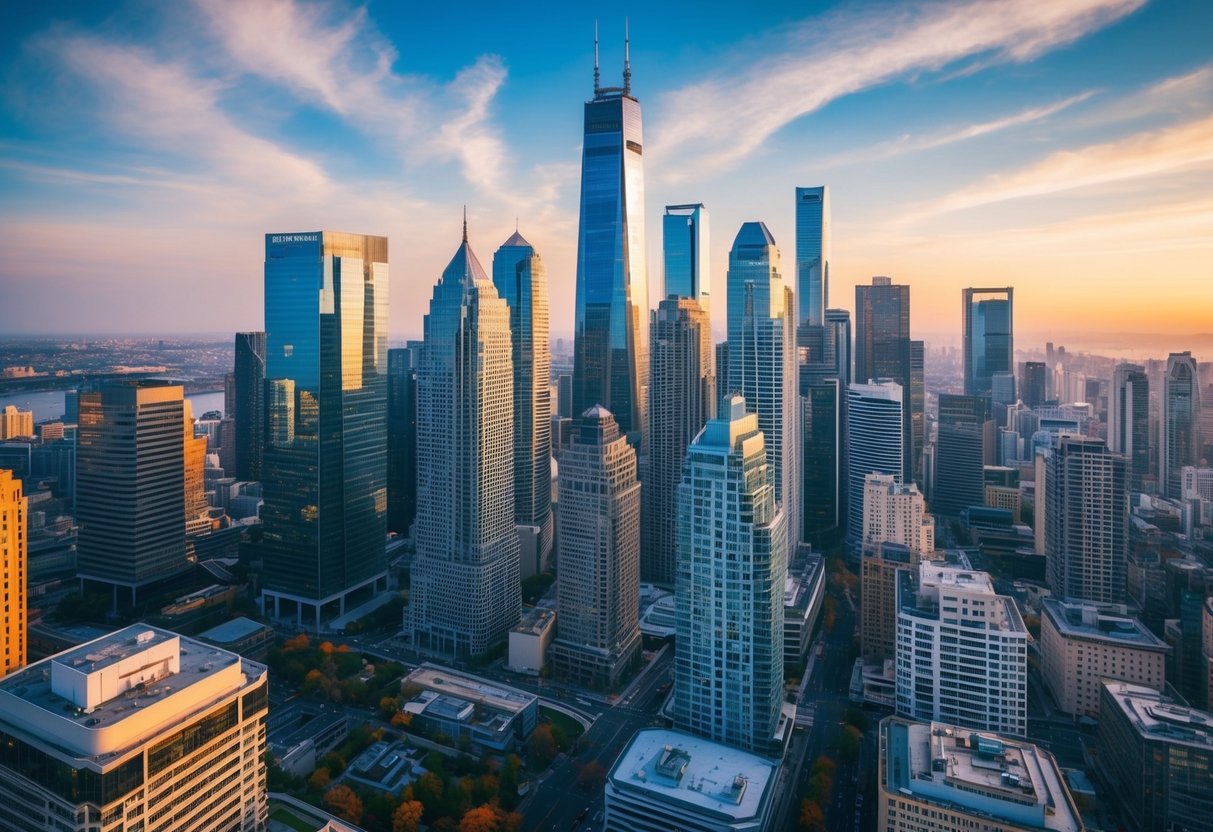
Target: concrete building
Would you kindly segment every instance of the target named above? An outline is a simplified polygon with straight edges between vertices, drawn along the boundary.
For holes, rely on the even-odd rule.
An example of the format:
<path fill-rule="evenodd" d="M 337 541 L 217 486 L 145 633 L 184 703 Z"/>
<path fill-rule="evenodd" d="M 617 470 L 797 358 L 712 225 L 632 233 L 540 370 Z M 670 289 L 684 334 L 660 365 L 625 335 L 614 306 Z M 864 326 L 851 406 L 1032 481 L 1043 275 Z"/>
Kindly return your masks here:
<path fill-rule="evenodd" d="M 443 733 L 456 745 L 465 738 L 476 753 L 509 753 L 520 747 L 538 723 L 538 699 L 534 695 L 447 668 L 429 664 L 424 664 L 406 676 L 402 683 L 402 710 L 413 717 L 412 725 L 424 733 Z"/>
<path fill-rule="evenodd" d="M 1118 680 L 1146 686 L 1162 692 L 1166 681 L 1166 661 L 1170 648 L 1136 619 L 1123 614 L 1122 610 L 1092 603 L 1069 602 L 1047 597 L 1041 604 L 1041 677 L 1062 712 L 1073 715 L 1095 717 L 1099 715 L 1101 683 L 1105 680 Z"/>
<path fill-rule="evenodd" d="M 267 668 L 226 651 L 155 627 L 136 624 L 34 664 L 0 682 L 0 800 L 5 828 L 25 832 L 48 829 L 84 832 L 115 832 L 119 830 L 265 830 L 267 821 L 266 769 L 263 762 L 268 691 Z"/>
<path fill-rule="evenodd" d="M 198 639 L 207 643 L 251 659 L 260 660 L 265 658 L 275 642 L 275 632 L 270 625 L 261 623 L 245 617 L 237 617 L 209 629 L 199 634 Z"/>
<path fill-rule="evenodd" d="M 556 632 L 556 611 L 539 607 L 532 607 L 524 611 L 518 624 L 510 631 L 508 641 L 507 668 L 515 672 L 538 675 L 545 669 L 547 652 Z"/>
<path fill-rule="evenodd" d="M 996 734 L 974 732 L 968 728 L 936 722 L 912 721 L 895 716 L 881 720 L 878 760 L 878 785 L 879 789 L 878 832 L 1042 832 L 1082 832 L 1084 824 L 1054 756 L 1032 743 Z"/>
<path fill-rule="evenodd" d="M 27 513 L 28 505 L 20 479 L 14 478 L 11 471 L 0 469 L 0 576 L 2 583 L 0 590 L 0 602 L 4 606 L 0 626 L 0 678 L 23 666 L 27 656 L 27 627 L 28 542 Z"/>
<path fill-rule="evenodd" d="M 32 411 L 21 411 L 15 406 L 8 404 L 0 415 L 0 440 L 31 437 L 35 435 Z"/>
<path fill-rule="evenodd" d="M 802 543 L 800 549 L 805 554 L 799 554 L 785 581 L 784 598 L 784 660 L 785 668 L 805 663 L 811 636 L 819 616 L 825 593 L 825 562 L 820 554 L 807 551 L 808 547 Z"/>
<path fill-rule="evenodd" d="M 763 832 L 770 827 L 779 767 L 778 762 L 679 731 L 644 729 L 635 734 L 611 769 L 605 787 L 605 832 L 668 832 L 675 829 L 685 832 Z"/>
<path fill-rule="evenodd" d="M 939 721 L 1021 737 L 1026 734 L 1028 632 L 1012 598 L 997 595 L 987 573 L 923 561 L 916 572 L 897 572 L 896 713 L 923 721 Z"/>
<path fill-rule="evenodd" d="M 869 473 L 864 477 L 862 543 L 865 548 L 886 542 L 901 543 L 918 554 L 934 552 L 934 518 L 927 513 L 925 500 L 915 484 L 902 485 L 892 474 Z"/>
<path fill-rule="evenodd" d="M 1096 770 L 1125 827 L 1133 832 L 1196 832 L 1209 829 L 1213 811 L 1213 714 L 1186 707 L 1149 687 L 1110 681 L 1102 684 L 1097 735 Z"/>

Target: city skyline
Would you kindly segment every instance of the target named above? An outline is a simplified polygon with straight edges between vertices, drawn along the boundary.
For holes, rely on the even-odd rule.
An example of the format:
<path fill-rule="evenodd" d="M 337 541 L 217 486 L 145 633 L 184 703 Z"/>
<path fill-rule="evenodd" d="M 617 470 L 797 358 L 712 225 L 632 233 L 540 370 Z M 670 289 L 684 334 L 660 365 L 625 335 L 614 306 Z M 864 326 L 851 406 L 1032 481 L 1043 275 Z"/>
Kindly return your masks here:
<path fill-rule="evenodd" d="M 0 208 L 7 258 L 0 275 L 6 298 L 0 328 L 36 332 L 145 330 L 153 308 L 158 330 L 255 330 L 261 321 L 255 275 L 261 233 L 270 228 L 323 226 L 387 235 L 406 258 L 393 273 L 392 339 L 418 336 L 429 279 L 447 259 L 443 248 L 465 202 L 484 241 L 504 239 L 518 216 L 549 266 L 553 337 L 572 336 L 580 125 L 578 103 L 592 94 L 593 12 L 476 9 L 485 22 L 453 49 L 427 44 L 433 32 L 459 25 L 448 8 L 417 12 L 329 3 L 252 3 L 230 8 L 202 0 L 195 6 L 144 13 L 133 6 L 60 8 L 54 21 L 36 9 L 19 9 L 8 32 L 0 180 L 11 199 Z M 658 235 L 662 205 L 702 201 L 714 214 L 712 289 L 722 293 L 728 241 L 743 221 L 764 220 L 792 258 L 795 186 L 830 186 L 833 218 L 832 297 L 845 303 L 853 286 L 881 273 L 914 287 L 918 335 L 961 331 L 954 299 L 963 286 L 1006 284 L 1020 289 L 1018 330 L 1025 346 L 1062 321 L 1068 302 L 1083 300 L 1092 314 L 1065 323 L 1076 339 L 1099 328 L 1178 335 L 1203 331 L 1213 290 L 1200 279 L 1212 244 L 1202 232 L 1210 215 L 1213 60 L 1197 34 L 1213 14 L 1209 7 L 1130 0 L 1072 0 L 1043 7 L 1002 1 L 970 27 L 972 3 L 916 3 L 885 15 L 878 4 L 841 3 L 798 21 L 781 8 L 754 9 L 741 39 L 720 14 L 684 15 L 677 8 L 630 11 L 632 90 L 646 110 L 648 306 L 655 306 L 662 277 Z M 623 10 L 600 9 L 603 84 L 616 84 L 623 65 Z M 183 285 L 206 286 L 232 302 L 205 306 L 173 303 Z M 546 48 L 511 47 L 495 23 L 538 33 Z M 1153 291 L 1142 296 L 1134 278 L 1148 270 Z M 713 332 L 724 333 L 723 305 L 715 306 Z M 856 47 L 867 60 L 843 60 Z"/>

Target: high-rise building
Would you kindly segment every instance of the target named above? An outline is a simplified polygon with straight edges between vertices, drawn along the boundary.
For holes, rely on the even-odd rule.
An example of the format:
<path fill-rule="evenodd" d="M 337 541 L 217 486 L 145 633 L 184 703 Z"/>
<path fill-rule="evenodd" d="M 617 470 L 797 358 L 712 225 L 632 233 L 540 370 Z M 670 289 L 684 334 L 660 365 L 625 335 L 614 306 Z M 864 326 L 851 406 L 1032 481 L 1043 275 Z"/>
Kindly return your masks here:
<path fill-rule="evenodd" d="M 875 473 L 892 475 L 899 480 L 903 477 L 904 452 L 903 388 L 892 381 L 884 380 L 869 384 L 853 382 L 848 388 L 847 423 L 847 536 L 856 541 L 861 540 L 863 532 L 864 483 L 868 474 Z"/>
<path fill-rule="evenodd" d="M 20 479 L 14 478 L 11 471 L 0 469 L 0 576 L 3 580 L 0 596 L 3 606 L 3 617 L 0 622 L 0 677 L 24 666 L 27 654 L 27 604 L 28 558 L 27 502 Z"/>
<path fill-rule="evenodd" d="M 916 573 L 902 570 L 897 573 L 896 708 L 898 715 L 925 721 L 945 721 L 956 725 L 1024 737 L 1026 732 L 1028 632 L 1013 599 L 995 593 L 989 574 L 923 560 Z M 962 634 L 963 649 L 956 647 L 957 634 Z"/>
<path fill-rule="evenodd" d="M 871 473 L 865 476 L 863 494 L 863 525 L 862 542 L 865 547 L 891 542 L 905 545 L 917 554 L 928 554 L 934 551 L 934 519 L 928 512 L 924 498 L 915 485 L 899 483 L 892 474 Z"/>
<path fill-rule="evenodd" d="M 1109 449 L 1126 457 L 1129 464 L 1131 490 L 1140 492 L 1144 489 L 1144 481 L 1149 472 L 1149 381 L 1142 366 L 1122 362 L 1115 367 L 1107 425 Z"/>
<path fill-rule="evenodd" d="M 219 647 L 139 623 L 32 664 L 0 681 L 0 802 L 5 830 L 81 832 L 148 829 L 181 832 L 203 829 L 254 832 L 266 829 L 268 814 L 265 756 L 268 680 L 266 667 Z"/>
<path fill-rule="evenodd" d="M 797 333 L 800 353 L 799 382 L 801 419 L 802 477 L 802 541 L 822 546 L 833 542 L 845 525 L 846 427 L 846 389 L 850 382 L 851 344 L 851 322 L 848 310 L 829 309 L 825 313 L 825 324 L 821 326 L 802 324 Z"/>
<path fill-rule="evenodd" d="M 510 311 L 468 245 L 465 224 L 464 239 L 436 285 L 424 324 L 424 338 L 418 370 L 418 497 L 416 544 L 407 627 L 416 648 L 448 656 L 480 656 L 504 641 L 520 616 L 520 568 L 514 504 L 513 370 L 511 354 Z"/>
<path fill-rule="evenodd" d="M 767 227 L 759 221 L 743 223 L 729 252 L 728 289 L 728 391 L 741 395 L 758 417 L 772 473 L 776 501 L 783 512 L 789 552 L 800 540 L 800 433 L 798 421 L 798 372 L 795 336 L 793 292 L 785 284 L 781 273 L 779 251 Z"/>
<path fill-rule="evenodd" d="M 8 405 L 0 415 L 0 440 L 30 437 L 34 437 L 33 411 L 20 411 L 16 406 Z"/>
<path fill-rule="evenodd" d="M 1023 363 L 1020 377 L 1019 390 L 1021 400 L 1030 408 L 1043 406 L 1047 399 L 1047 368 L 1045 362 L 1037 362 L 1029 361 Z"/>
<path fill-rule="evenodd" d="M 600 87 L 596 43 L 594 97 L 585 103 L 579 234 L 578 241 L 572 414 L 581 414 L 599 403 L 609 410 L 636 449 L 643 449 L 642 435 L 646 425 L 646 392 L 648 384 L 648 312 L 645 234 L 642 118 L 639 102 L 631 93 L 631 75 L 626 43 L 623 87 Z"/>
<path fill-rule="evenodd" d="M 1014 368 L 1013 317 L 1013 287 L 997 288 L 967 288 L 962 290 L 964 333 L 964 393 L 969 396 L 990 395 L 992 391 L 992 376 L 996 373 L 1012 373 Z"/>
<path fill-rule="evenodd" d="M 205 433 L 199 435 L 196 430 L 190 401 L 186 398 L 183 402 L 183 474 L 185 529 L 187 536 L 193 536 L 210 531 L 212 527 L 205 487 L 205 460 L 207 452 L 207 437 Z"/>
<path fill-rule="evenodd" d="M 909 399 L 910 427 L 908 436 L 913 448 L 913 479 L 919 482 L 922 478 L 922 457 L 926 442 L 925 392 L 925 341 L 913 339 L 910 343 L 910 380 Z"/>
<path fill-rule="evenodd" d="M 1129 547 L 1129 492 L 1125 457 L 1110 452 L 1102 440 L 1077 436 L 1061 436 L 1045 463 L 1044 479 L 1045 507 L 1044 522 L 1047 583 L 1054 597 L 1062 599 L 1081 599 L 1102 603 L 1123 603 L 1125 595 L 1127 559 Z"/>
<path fill-rule="evenodd" d="M 136 590 L 189 568 L 186 553 L 185 449 L 183 440 L 184 406 L 182 386 L 161 383 L 124 381 L 104 384 L 98 390 L 80 393 L 77 441 L 77 473 L 76 500 L 79 529 L 77 556 L 79 578 L 112 588 L 114 607 L 118 605 L 119 587 L 129 591 L 131 605 L 137 602 Z"/>
<path fill-rule="evenodd" d="M 706 313 L 710 310 L 710 285 L 709 214 L 704 204 L 667 205 L 663 219 L 663 254 L 665 290 L 661 299 L 672 297 L 695 299 Z"/>
<path fill-rule="evenodd" d="M 995 429 L 991 414 L 991 404 L 988 396 L 940 394 L 935 463 L 935 475 L 930 504 L 937 515 L 956 517 L 967 507 L 984 505 L 983 466 L 995 464 Z"/>
<path fill-rule="evenodd" d="M 639 629 L 640 529 L 641 495 L 635 451 L 622 436 L 612 415 L 599 405 L 584 413 L 560 463 L 559 568 L 557 575 L 558 633 L 548 652 L 556 675 L 600 688 L 617 688 L 626 671 L 637 662 L 642 641 Z"/>
<path fill-rule="evenodd" d="M 493 255 L 493 281 L 498 293 L 509 305 L 512 342 L 514 413 L 513 422 L 514 452 L 515 521 L 520 539 L 520 574 L 524 577 L 550 569 L 553 540 L 553 521 L 551 507 L 551 425 L 549 324 L 547 279 L 542 260 L 531 245 L 516 231 Z"/>
<path fill-rule="evenodd" d="M 715 380 L 709 316 L 694 298 L 671 296 L 662 301 L 650 317 L 650 372 L 648 448 L 642 495 L 642 532 L 641 577 L 646 581 L 672 588 L 675 579 L 677 542 L 677 492 L 687 448 L 706 422 L 715 416 Z"/>
<path fill-rule="evenodd" d="M 773 477 L 757 415 L 747 411 L 744 398 L 733 395 L 722 400 L 718 417 L 710 421 L 689 449 L 678 494 L 678 571 L 676 585 L 675 695 L 672 715 L 675 727 L 737 748 L 767 754 L 778 750 L 783 682 L 783 597 L 788 561 L 785 515 L 775 499 Z"/>
<path fill-rule="evenodd" d="M 234 409 L 226 413 L 235 421 L 235 472 L 228 474 L 247 481 L 259 481 L 265 446 L 265 389 L 266 367 L 266 332 L 242 332 L 235 335 L 235 351 L 232 404 Z"/>
<path fill-rule="evenodd" d="M 1179 499 L 1181 490 L 1181 469 L 1185 466 L 1198 464 L 1200 410 L 1201 406 L 1196 362 L 1190 352 L 1173 353 L 1168 357 L 1163 389 L 1159 477 L 1160 491 L 1168 498 Z"/>
<path fill-rule="evenodd" d="M 795 193 L 796 255 L 796 283 L 795 290 L 798 306 L 796 317 L 798 327 L 803 325 L 820 326 L 825 322 L 825 311 L 828 307 L 830 244 L 830 211 L 828 185 L 813 187 L 797 187 Z"/>
<path fill-rule="evenodd" d="M 417 368 L 422 342 L 410 341 L 405 348 L 388 349 L 387 408 L 387 465 L 386 482 L 387 494 L 386 527 L 388 532 L 409 537 L 416 514 L 417 504 Z"/>
<path fill-rule="evenodd" d="M 290 617 L 318 628 L 323 617 L 344 613 L 348 596 L 362 597 L 386 585 L 386 412 L 388 281 L 388 247 L 386 237 L 319 231 L 265 235 L 265 294 L 267 435 L 262 467 L 263 603 L 274 617 Z"/>
<path fill-rule="evenodd" d="M 914 472 L 920 468 L 922 448 L 914 445 L 915 412 L 913 405 L 912 346 L 910 338 L 910 286 L 894 285 L 889 277 L 873 277 L 871 286 L 856 285 L 856 308 L 854 362 L 854 380 L 861 383 L 882 379 L 892 380 L 900 387 L 903 398 L 901 414 L 904 426 L 901 432 L 901 445 L 903 457 L 902 478 L 907 481 L 914 479 Z"/>

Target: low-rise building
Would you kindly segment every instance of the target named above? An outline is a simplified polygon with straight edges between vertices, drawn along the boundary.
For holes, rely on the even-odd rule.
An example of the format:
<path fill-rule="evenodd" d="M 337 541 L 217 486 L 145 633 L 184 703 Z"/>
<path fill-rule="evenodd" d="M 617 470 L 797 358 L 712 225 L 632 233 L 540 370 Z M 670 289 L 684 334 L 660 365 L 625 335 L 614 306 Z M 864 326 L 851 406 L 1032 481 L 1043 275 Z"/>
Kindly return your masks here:
<path fill-rule="evenodd" d="M 1050 753 L 1025 741 L 936 722 L 921 722 L 891 716 L 881 721 L 878 766 L 879 805 L 878 832 L 1027 832 L 1083 832 L 1083 823 L 1057 763 Z"/>
<path fill-rule="evenodd" d="M 647 729 L 637 732 L 613 766 L 605 786 L 605 832 L 668 832 L 675 829 L 685 832 L 760 832 L 769 828 L 779 762 L 676 730 Z"/>
<path fill-rule="evenodd" d="M 1124 614 L 1122 607 L 1077 601 L 1067 602 L 1049 598 L 1041 603 L 1041 675 L 1060 710 L 1068 714 L 1095 717 L 1099 714 L 1101 685 L 1104 680 L 1111 679 L 1141 684 L 1162 691 L 1166 681 L 1166 658 L 1171 648 L 1137 620 Z"/>
<path fill-rule="evenodd" d="M 547 650 L 555 634 L 556 611 L 541 607 L 535 607 L 524 610 L 520 622 L 509 632 L 508 647 L 508 669 L 521 673 L 540 674 L 544 669 Z"/>
<path fill-rule="evenodd" d="M 200 640 L 253 659 L 265 659 L 275 639 L 274 630 L 269 625 L 260 623 L 245 617 L 238 617 L 209 629 L 197 635 Z"/>
<path fill-rule="evenodd" d="M 427 770 L 420 764 L 425 754 L 422 750 L 410 747 L 403 742 L 382 740 L 374 743 L 354 759 L 342 775 L 341 779 L 399 797 L 406 786 L 418 779 Z"/>
<path fill-rule="evenodd" d="M 500 753 L 511 751 L 528 737 L 537 724 L 538 712 L 538 698 L 532 694 L 433 664 L 424 664 L 408 675 L 402 683 L 403 712 L 411 715 L 413 729 L 431 736 L 443 734 L 456 744 L 465 742 L 472 751 Z"/>

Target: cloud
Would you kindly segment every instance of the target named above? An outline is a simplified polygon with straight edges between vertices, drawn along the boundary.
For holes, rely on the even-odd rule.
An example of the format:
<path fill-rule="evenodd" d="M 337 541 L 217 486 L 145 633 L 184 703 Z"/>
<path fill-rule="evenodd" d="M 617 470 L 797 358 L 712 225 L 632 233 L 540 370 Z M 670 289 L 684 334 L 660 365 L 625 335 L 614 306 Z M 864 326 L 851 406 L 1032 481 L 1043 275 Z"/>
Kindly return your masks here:
<path fill-rule="evenodd" d="M 983 0 L 979 2 L 919 2 L 912 5 L 871 7 L 861 12 L 845 11 L 803 22 L 776 46 L 750 43 L 746 51 L 774 51 L 772 55 L 737 72 L 725 71 L 714 77 L 670 93 L 659 102 L 659 119 L 648 152 L 662 160 L 675 181 L 707 168 L 727 168 L 754 152 L 779 129 L 843 96 L 913 74 L 953 67 L 964 61 L 1030 61 L 1049 50 L 1074 41 L 1137 10 L 1146 0 Z"/>

